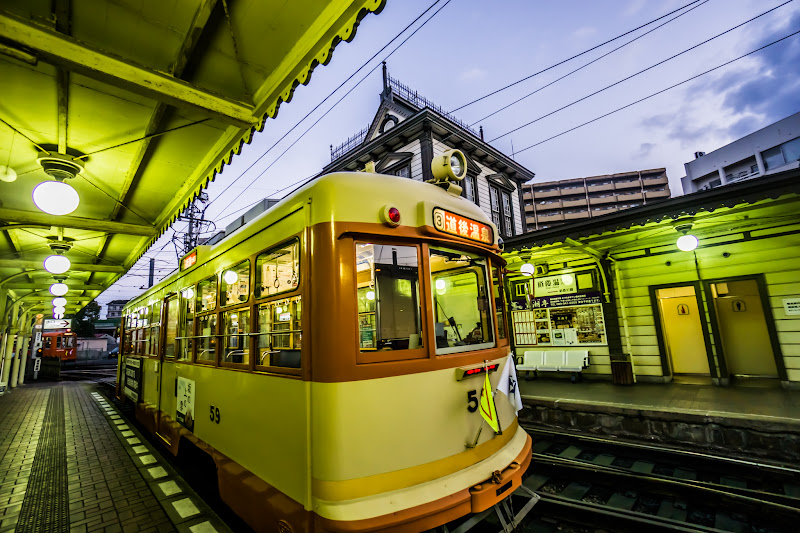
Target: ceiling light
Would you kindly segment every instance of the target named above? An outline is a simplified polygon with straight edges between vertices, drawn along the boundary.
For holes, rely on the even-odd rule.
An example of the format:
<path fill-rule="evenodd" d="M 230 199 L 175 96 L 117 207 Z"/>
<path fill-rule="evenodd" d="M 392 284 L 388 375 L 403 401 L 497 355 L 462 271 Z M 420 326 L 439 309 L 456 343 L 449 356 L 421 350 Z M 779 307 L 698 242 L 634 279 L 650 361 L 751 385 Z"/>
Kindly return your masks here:
<path fill-rule="evenodd" d="M 55 306 L 66 306 L 67 302 L 66 298 L 61 297 L 57 297 L 52 300 L 52 305 Z"/>
<path fill-rule="evenodd" d="M 55 319 L 63 319 L 64 317 L 64 315 L 63 314 L 55 313 L 53 315 L 54 320 Z"/>
<path fill-rule="evenodd" d="M 238 275 L 235 271 L 229 270 L 224 273 L 223 278 L 225 282 L 229 285 L 236 283 L 238 280 Z"/>
<path fill-rule="evenodd" d="M 677 239 L 677 247 L 682 251 L 692 251 L 696 249 L 699 243 L 698 239 L 694 235 L 688 234 L 682 236 Z"/>
<path fill-rule="evenodd" d="M 375 291 L 371 290 L 368 290 L 366 294 L 366 298 L 371 301 L 375 299 Z"/>
<path fill-rule="evenodd" d="M 15 171 L 9 166 L 0 165 L 0 181 L 7 182 L 13 182 L 17 179 L 17 175 Z"/>
<path fill-rule="evenodd" d="M 49 272 L 55 274 L 61 274 L 68 271 L 71 267 L 71 263 L 69 259 L 62 255 L 50 255 L 44 261 L 44 268 Z"/>
<path fill-rule="evenodd" d="M 194 291 L 192 287 L 190 287 L 185 289 L 182 293 L 185 299 L 191 299 L 194 295 Z"/>
<path fill-rule="evenodd" d="M 54 314 L 64 314 L 66 310 L 64 306 L 55 306 L 53 309 Z"/>
<path fill-rule="evenodd" d="M 535 270 L 535 268 L 533 264 L 529 263 L 524 263 L 520 268 L 520 273 L 521 273 L 526 276 L 532 276 Z"/>
<path fill-rule="evenodd" d="M 67 293 L 69 289 L 67 285 L 63 283 L 59 282 L 54 284 L 50 286 L 50 292 L 55 296 L 63 296 Z"/>
<path fill-rule="evenodd" d="M 73 187 L 61 181 L 45 181 L 36 186 L 33 191 L 33 200 L 35 205 L 41 210 L 49 214 L 56 215 L 65 215 L 73 212 L 78 206 L 80 201 L 77 193 Z"/>
<path fill-rule="evenodd" d="M 561 276 L 561 280 L 564 285 L 572 285 L 574 282 L 574 277 L 572 274 L 566 273 L 568 274 L 564 274 Z"/>

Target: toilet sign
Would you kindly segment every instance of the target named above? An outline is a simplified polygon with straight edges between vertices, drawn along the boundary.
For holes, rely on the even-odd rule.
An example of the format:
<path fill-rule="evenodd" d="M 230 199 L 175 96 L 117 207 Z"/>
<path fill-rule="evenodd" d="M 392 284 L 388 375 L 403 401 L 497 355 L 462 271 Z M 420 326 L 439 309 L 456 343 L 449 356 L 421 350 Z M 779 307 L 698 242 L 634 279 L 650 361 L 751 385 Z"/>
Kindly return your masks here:
<path fill-rule="evenodd" d="M 677 308 L 678 315 L 688 315 L 690 314 L 689 310 L 689 306 L 685 304 L 679 304 Z"/>
<path fill-rule="evenodd" d="M 745 301 L 741 300 L 733 300 L 732 303 L 733 312 L 745 312 L 746 310 L 746 305 Z"/>

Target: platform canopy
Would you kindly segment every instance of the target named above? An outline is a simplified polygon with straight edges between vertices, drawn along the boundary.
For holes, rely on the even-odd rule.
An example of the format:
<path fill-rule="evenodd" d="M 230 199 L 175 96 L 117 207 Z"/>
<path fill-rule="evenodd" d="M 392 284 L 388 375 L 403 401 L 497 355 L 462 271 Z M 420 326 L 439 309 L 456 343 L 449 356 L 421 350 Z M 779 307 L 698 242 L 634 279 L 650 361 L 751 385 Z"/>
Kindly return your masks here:
<path fill-rule="evenodd" d="M 128 270 L 234 156 L 291 97 L 298 84 L 307 84 L 316 65 L 327 64 L 338 42 L 351 40 L 362 17 L 381 10 L 386 0 L 194 0 L 8 0 L 0 6 L 0 293 L 7 289 L 27 305 L 41 300 L 43 312 L 50 312 L 52 275 L 42 267 L 54 247 L 64 249 L 73 266 L 66 274 L 68 313 L 89 302 Z M 77 209 L 64 217 L 45 213 L 35 206 L 31 193 L 38 184 L 64 177 L 81 198 Z"/>

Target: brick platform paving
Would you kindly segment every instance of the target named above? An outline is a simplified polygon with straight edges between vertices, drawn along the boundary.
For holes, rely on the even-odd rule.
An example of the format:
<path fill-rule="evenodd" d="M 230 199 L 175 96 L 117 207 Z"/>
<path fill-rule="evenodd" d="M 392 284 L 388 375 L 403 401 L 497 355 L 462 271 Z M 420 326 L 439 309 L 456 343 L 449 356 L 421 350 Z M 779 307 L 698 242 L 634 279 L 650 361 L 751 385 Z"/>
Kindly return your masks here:
<path fill-rule="evenodd" d="M 229 530 L 171 468 L 151 448 L 149 444 L 107 400 L 86 383 L 27 384 L 0 398 L 0 533 L 48 532 L 85 533 L 100 531 L 129 533 L 177 531 L 195 533 Z"/>

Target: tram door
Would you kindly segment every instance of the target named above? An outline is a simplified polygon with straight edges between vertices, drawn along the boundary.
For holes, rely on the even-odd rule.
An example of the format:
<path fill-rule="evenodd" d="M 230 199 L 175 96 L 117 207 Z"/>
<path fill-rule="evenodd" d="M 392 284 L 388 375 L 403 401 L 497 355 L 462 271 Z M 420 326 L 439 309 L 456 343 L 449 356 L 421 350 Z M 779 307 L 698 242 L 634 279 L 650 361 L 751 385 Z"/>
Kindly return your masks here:
<path fill-rule="evenodd" d="M 717 318 L 728 372 L 732 375 L 740 376 L 778 378 L 777 368 L 757 283 L 754 279 L 711 284 Z"/>
<path fill-rule="evenodd" d="M 177 353 L 177 344 L 176 340 L 178 327 L 179 307 L 178 297 L 175 295 L 167 298 L 164 313 L 166 330 L 164 347 L 159 364 L 158 378 L 159 382 L 158 393 L 159 400 L 158 405 L 159 416 L 156 425 L 156 433 L 169 445 L 170 443 L 170 432 L 166 430 L 166 421 L 163 415 L 175 412 L 175 401 L 176 373 L 174 361 Z"/>
<path fill-rule="evenodd" d="M 656 291 L 661 319 L 663 335 L 671 364 L 673 374 L 686 374 L 710 376 L 710 372 L 704 336 L 694 286 L 685 286 L 660 289 Z"/>

